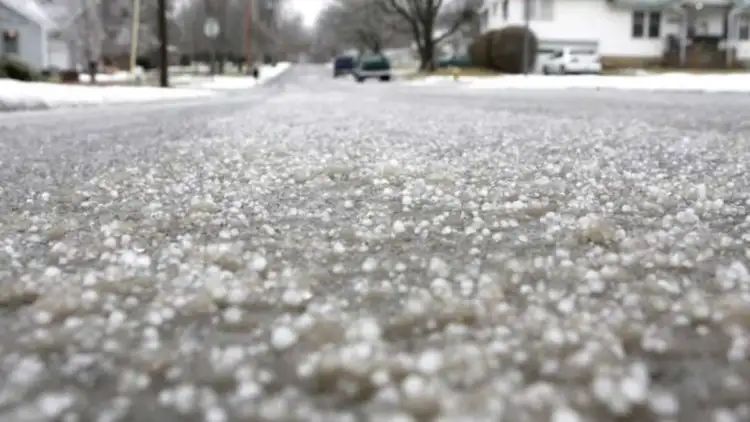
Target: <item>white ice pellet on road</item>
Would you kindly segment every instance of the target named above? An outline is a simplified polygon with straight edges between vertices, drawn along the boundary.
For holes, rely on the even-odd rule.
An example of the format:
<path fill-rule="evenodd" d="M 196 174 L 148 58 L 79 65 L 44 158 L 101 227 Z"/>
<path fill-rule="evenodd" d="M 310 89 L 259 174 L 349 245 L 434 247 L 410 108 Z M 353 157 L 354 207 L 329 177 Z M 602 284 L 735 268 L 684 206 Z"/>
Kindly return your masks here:
<path fill-rule="evenodd" d="M 658 415 L 665 417 L 675 416 L 679 409 L 679 403 L 676 397 L 672 393 L 665 391 L 655 391 L 650 394 L 648 398 L 648 404 L 651 410 Z"/>
<path fill-rule="evenodd" d="M 273 328 L 271 335 L 271 344 L 274 349 L 281 351 L 288 349 L 296 343 L 298 339 L 298 335 L 292 328 L 284 326 Z"/>
<path fill-rule="evenodd" d="M 38 405 L 44 415 L 51 420 L 59 419 L 63 412 L 74 404 L 75 399 L 71 394 L 65 393 L 44 393 L 38 400 Z"/>
<path fill-rule="evenodd" d="M 442 258 L 438 257 L 431 257 L 429 263 L 429 271 L 436 275 L 444 278 L 450 276 L 450 267 Z"/>
<path fill-rule="evenodd" d="M 253 271 L 260 272 L 265 270 L 268 264 L 267 259 L 263 255 L 257 254 L 253 254 L 250 261 L 250 267 Z"/>
<path fill-rule="evenodd" d="M 564 407 L 560 407 L 555 409 L 552 413 L 551 422 L 581 422 L 581 417 L 573 410 L 569 408 Z"/>
<path fill-rule="evenodd" d="M 417 359 L 417 369 L 421 372 L 428 375 L 432 375 L 436 373 L 441 369 L 443 364 L 443 360 L 442 353 L 433 349 L 424 351 Z"/>
<path fill-rule="evenodd" d="M 361 267 L 363 272 L 368 273 L 375 271 L 377 269 L 378 263 L 377 259 L 376 259 L 372 257 L 367 257 L 363 262 Z"/>

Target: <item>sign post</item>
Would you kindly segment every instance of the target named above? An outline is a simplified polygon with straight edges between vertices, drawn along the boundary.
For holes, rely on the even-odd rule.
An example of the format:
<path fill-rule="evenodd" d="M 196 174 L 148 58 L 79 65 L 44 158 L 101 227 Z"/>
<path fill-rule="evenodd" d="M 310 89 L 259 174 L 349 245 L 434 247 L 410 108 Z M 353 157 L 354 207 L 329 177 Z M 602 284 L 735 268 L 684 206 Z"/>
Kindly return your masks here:
<path fill-rule="evenodd" d="M 211 75 L 215 75 L 216 57 L 216 40 L 221 30 L 219 22 L 216 18 L 212 17 L 208 17 L 204 24 L 204 34 L 207 38 L 211 40 L 211 62 L 210 67 L 211 71 Z"/>
<path fill-rule="evenodd" d="M 529 52 L 529 35 L 530 27 L 529 29 L 530 11 L 530 0 L 524 0 L 524 29 L 523 45 L 522 58 L 523 74 L 528 76 L 529 70 L 529 65 L 530 61 Z"/>

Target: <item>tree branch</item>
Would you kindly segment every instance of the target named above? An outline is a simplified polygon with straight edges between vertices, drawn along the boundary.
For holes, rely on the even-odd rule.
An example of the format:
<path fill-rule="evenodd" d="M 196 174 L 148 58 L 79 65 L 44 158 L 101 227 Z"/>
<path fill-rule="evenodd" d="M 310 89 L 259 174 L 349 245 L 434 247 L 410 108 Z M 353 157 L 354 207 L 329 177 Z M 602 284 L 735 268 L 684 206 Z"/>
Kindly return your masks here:
<path fill-rule="evenodd" d="M 434 39 L 434 43 L 437 44 L 443 41 L 458 31 L 465 22 L 466 21 L 462 18 L 456 20 L 450 28 L 445 32 L 439 36 Z"/>

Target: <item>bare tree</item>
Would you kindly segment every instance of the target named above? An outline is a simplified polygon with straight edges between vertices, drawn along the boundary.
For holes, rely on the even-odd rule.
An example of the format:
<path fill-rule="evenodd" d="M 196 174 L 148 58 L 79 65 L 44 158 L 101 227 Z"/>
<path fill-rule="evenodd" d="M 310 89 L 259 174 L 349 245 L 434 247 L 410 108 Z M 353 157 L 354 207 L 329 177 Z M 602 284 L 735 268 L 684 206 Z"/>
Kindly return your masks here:
<path fill-rule="evenodd" d="M 435 50 L 438 45 L 466 25 L 474 20 L 481 2 L 476 0 L 376 0 L 381 8 L 388 13 L 399 17 L 407 25 L 418 50 L 420 61 L 420 70 L 431 71 L 435 70 Z"/>
<path fill-rule="evenodd" d="M 331 6 L 336 16 L 335 26 L 342 38 L 361 50 L 368 50 L 374 53 L 380 53 L 386 47 L 391 45 L 405 30 L 400 20 L 388 13 L 373 0 L 340 0 Z"/>
<path fill-rule="evenodd" d="M 371 0 L 335 0 L 326 7 L 319 16 L 315 32 L 314 52 L 318 60 L 325 60 L 345 50 L 355 49 L 362 53 L 369 51 L 377 54 L 390 47 L 409 45 L 410 36 L 408 29 L 400 18 L 388 12 L 375 1 Z"/>
<path fill-rule="evenodd" d="M 220 59 L 224 57 L 238 64 L 242 64 L 250 50 L 252 54 L 251 61 L 271 56 L 278 47 L 279 41 L 278 29 L 284 0 L 185 0 L 176 17 L 183 35 L 179 41 L 180 49 L 184 54 L 203 60 L 207 59 L 211 51 L 215 49 Z M 209 40 L 203 32 L 204 23 L 209 16 L 218 19 L 221 29 L 218 40 Z M 248 49 L 248 41 L 252 48 Z M 252 20 L 248 21 L 249 16 Z"/>

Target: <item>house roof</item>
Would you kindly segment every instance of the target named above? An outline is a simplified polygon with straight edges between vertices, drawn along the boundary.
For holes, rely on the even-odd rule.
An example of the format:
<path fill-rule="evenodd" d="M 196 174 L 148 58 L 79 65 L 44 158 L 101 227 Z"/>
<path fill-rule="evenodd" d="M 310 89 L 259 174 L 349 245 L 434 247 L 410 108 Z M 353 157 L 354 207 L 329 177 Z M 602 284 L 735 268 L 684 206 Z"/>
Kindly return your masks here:
<path fill-rule="evenodd" d="M 48 29 L 54 28 L 55 24 L 39 4 L 34 0 L 0 0 L 0 4 L 14 11 L 29 20 L 38 24 L 43 28 Z"/>

